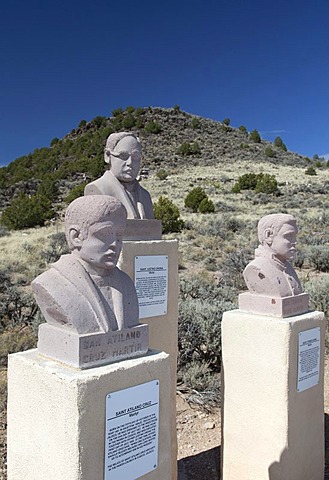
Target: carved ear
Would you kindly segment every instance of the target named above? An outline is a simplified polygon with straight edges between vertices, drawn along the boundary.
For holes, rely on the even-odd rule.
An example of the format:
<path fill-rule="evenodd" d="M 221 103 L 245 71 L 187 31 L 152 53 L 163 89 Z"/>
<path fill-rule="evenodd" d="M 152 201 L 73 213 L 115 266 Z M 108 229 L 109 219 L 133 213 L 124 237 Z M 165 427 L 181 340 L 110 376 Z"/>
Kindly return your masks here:
<path fill-rule="evenodd" d="M 105 163 L 110 163 L 110 155 L 111 155 L 109 150 L 105 150 L 104 155 L 104 159 Z"/>
<path fill-rule="evenodd" d="M 71 244 L 73 247 L 77 248 L 82 246 L 82 241 L 80 237 L 80 230 L 78 226 L 73 225 L 73 226 L 70 227 L 69 232 L 69 236 Z"/>
<path fill-rule="evenodd" d="M 272 244 L 273 240 L 273 230 L 269 228 L 266 228 L 264 232 L 264 237 L 266 244 L 270 246 Z"/>

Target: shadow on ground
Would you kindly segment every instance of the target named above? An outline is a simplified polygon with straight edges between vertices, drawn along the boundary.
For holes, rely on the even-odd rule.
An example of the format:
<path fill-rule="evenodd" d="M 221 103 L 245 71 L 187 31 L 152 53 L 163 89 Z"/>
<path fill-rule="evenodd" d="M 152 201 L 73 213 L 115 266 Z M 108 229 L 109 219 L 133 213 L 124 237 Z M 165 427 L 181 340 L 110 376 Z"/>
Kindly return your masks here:
<path fill-rule="evenodd" d="M 220 480 L 220 461 L 221 447 L 216 447 L 210 450 L 205 451 L 195 455 L 184 458 L 178 461 L 178 480 Z M 324 480 L 329 480 L 329 415 L 325 413 L 325 473 Z"/>
<path fill-rule="evenodd" d="M 220 447 L 214 447 L 216 448 L 199 453 L 195 455 L 184 458 L 178 461 L 178 480 L 220 480 Z"/>

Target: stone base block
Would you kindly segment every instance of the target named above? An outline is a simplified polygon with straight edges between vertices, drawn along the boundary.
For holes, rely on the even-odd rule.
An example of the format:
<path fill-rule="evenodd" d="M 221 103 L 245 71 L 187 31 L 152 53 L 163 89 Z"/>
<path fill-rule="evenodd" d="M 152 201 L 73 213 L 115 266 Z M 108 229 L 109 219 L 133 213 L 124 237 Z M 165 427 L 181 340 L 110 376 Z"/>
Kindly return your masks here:
<path fill-rule="evenodd" d="M 72 366 L 83 369 L 116 362 L 123 359 L 139 357 L 146 354 L 148 350 L 148 325 L 144 324 L 118 331 L 112 331 L 107 333 L 99 332 L 91 334 L 79 334 L 67 328 L 51 325 L 44 323 L 39 326 L 38 343 L 38 353 Z"/>
<path fill-rule="evenodd" d="M 222 324 L 223 403 L 222 408 L 222 480 L 323 480 L 324 474 L 324 343 L 326 323 L 322 312 L 313 312 L 285 319 L 281 319 L 263 315 L 254 315 L 236 310 L 224 313 Z M 307 371 L 298 378 L 299 366 L 308 370 L 315 367 L 317 383 L 305 389 L 298 388 L 303 377 L 307 383 Z M 319 370 L 317 366 L 318 354 L 320 359 Z M 298 345 L 304 343 L 305 351 Z M 309 335 L 309 341 L 301 341 Z"/>
<path fill-rule="evenodd" d="M 122 361 L 114 364 L 86 370 L 78 370 L 40 356 L 35 349 L 27 352 L 10 355 L 8 373 L 8 480 L 103 480 L 105 459 L 105 414 L 106 398 L 108 394 L 158 379 L 160 387 L 158 459 L 157 468 L 139 478 L 145 480 L 171 480 L 171 439 L 170 398 L 171 392 L 169 355 L 153 351 L 143 358 Z M 135 480 L 134 475 L 124 480 Z"/>
<path fill-rule="evenodd" d="M 250 292 L 245 292 L 239 295 L 239 309 L 246 312 L 263 314 L 264 315 L 271 315 L 279 317 L 288 317 L 305 313 L 309 311 L 309 296 L 306 292 L 298 295 L 286 297 L 274 297 L 248 293 Z"/>
<path fill-rule="evenodd" d="M 162 224 L 161 220 L 137 219 L 127 219 L 126 227 L 124 233 L 124 240 L 135 241 L 161 240 L 162 236 Z"/>

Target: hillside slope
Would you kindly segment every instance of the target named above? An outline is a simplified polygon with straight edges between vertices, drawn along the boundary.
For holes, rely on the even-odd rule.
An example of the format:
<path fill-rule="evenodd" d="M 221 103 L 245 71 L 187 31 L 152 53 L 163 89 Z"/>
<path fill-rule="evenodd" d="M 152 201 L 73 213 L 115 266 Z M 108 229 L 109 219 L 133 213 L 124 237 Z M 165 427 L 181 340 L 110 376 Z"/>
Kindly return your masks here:
<path fill-rule="evenodd" d="M 95 117 L 90 123 L 82 120 L 78 126 L 62 139 L 53 138 L 49 148 L 41 148 L 12 162 L 6 167 L 0 168 L 0 210 L 9 205 L 12 199 L 20 193 L 32 194 L 54 190 L 52 201 L 61 202 L 71 188 L 80 183 L 99 177 L 104 171 L 103 150 L 107 136 L 114 131 L 131 131 L 140 136 L 143 148 L 143 166 L 155 170 L 165 167 L 169 172 L 176 168 L 182 169 L 186 166 L 220 166 L 224 164 L 234 164 L 240 160 L 256 163 L 269 162 L 277 164 L 304 166 L 311 161 L 298 154 L 284 150 L 266 141 L 255 143 L 244 129 L 234 128 L 223 123 L 200 117 L 182 111 L 177 107 L 169 109 L 159 108 L 138 108 L 129 107 L 124 111 L 118 109 L 113 112 L 113 117 Z M 183 143 L 194 145 L 200 153 L 186 152 L 179 152 Z M 266 155 L 266 149 L 270 146 L 272 150 L 272 156 Z"/>

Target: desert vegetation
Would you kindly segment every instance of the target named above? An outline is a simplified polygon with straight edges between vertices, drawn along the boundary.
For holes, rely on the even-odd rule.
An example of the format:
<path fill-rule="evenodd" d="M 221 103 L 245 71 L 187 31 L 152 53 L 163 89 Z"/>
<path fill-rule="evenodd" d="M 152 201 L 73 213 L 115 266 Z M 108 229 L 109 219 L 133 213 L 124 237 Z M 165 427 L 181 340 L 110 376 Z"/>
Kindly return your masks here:
<path fill-rule="evenodd" d="M 0 170 L 0 207 L 3 221 L 0 230 L 0 366 L 5 369 L 7 353 L 35 346 L 37 326 L 43 320 L 36 307 L 29 287 L 31 280 L 66 251 L 61 213 L 66 204 L 83 193 L 84 184 L 103 173 L 103 147 L 106 136 L 113 130 L 131 129 L 141 137 L 143 148 L 143 166 L 149 167 L 149 176 L 140 181 L 151 192 L 157 218 L 162 218 L 165 238 L 179 238 L 179 263 L 180 289 L 179 314 L 179 379 L 202 401 L 211 404 L 219 401 L 219 382 L 221 343 L 220 327 L 223 312 L 237 307 L 238 294 L 245 289 L 242 272 L 257 245 L 256 226 L 259 218 L 269 213 L 286 212 L 296 216 L 299 228 L 296 268 L 306 290 L 310 292 L 312 305 L 329 315 L 328 289 L 329 283 L 329 170 L 325 162 L 316 168 L 316 175 L 305 174 L 306 167 L 315 169 L 317 159 L 311 160 L 288 151 L 279 143 L 265 142 L 254 134 L 249 139 L 246 127 L 233 128 L 230 122 L 215 122 L 188 114 L 176 106 L 172 109 L 140 108 L 131 107 L 115 109 L 110 118 L 98 117 L 89 122 L 81 121 L 78 127 L 63 139 L 54 140 L 49 148 L 39 149 Z M 35 205 L 29 202 L 34 196 L 43 196 L 49 201 L 43 221 L 32 225 L 28 223 L 9 223 L 25 217 L 30 211 L 33 218 Z M 5 381 L 0 382 L 0 401 L 5 403 Z M 152 121 L 161 128 L 146 128 Z M 19 201 L 20 208 L 14 208 Z"/>
<path fill-rule="evenodd" d="M 256 229 L 257 220 L 263 215 L 279 211 L 293 213 L 297 218 L 299 227 L 298 252 L 296 267 L 305 288 L 311 295 L 312 306 L 329 313 L 328 291 L 329 279 L 329 202 L 327 192 L 329 181 L 329 171 L 324 169 L 309 182 L 304 173 L 304 167 L 278 166 L 271 163 L 253 164 L 240 162 L 237 168 L 226 165 L 216 169 L 212 167 L 190 166 L 184 170 L 176 168 L 168 170 L 168 176 L 160 182 L 155 172 L 141 182 L 151 192 L 157 217 L 162 218 L 165 238 L 178 238 L 180 247 L 179 274 L 180 278 L 179 329 L 179 379 L 194 392 L 199 392 L 199 401 L 212 402 L 218 401 L 221 342 L 220 326 L 223 312 L 237 307 L 238 294 L 245 289 L 242 271 L 253 255 L 253 250 L 257 246 Z M 58 220 L 52 226 L 14 231 L 4 230 L 0 239 L 1 273 L 0 311 L 1 315 L 0 356 L 2 367 L 5 367 L 7 353 L 35 346 L 37 325 L 43 320 L 37 310 L 29 288 L 30 281 L 66 251 L 62 222 Z M 275 177 L 279 189 L 275 194 L 256 191 L 252 184 L 236 193 L 231 190 L 241 179 L 242 171 L 249 171 L 252 177 L 244 177 L 245 181 L 259 177 L 259 171 L 271 178 Z M 202 214 L 199 210 L 186 206 L 185 200 L 192 191 L 199 193 L 203 195 L 195 195 L 200 203 L 206 197 L 211 198 L 215 206 L 215 212 Z"/>

